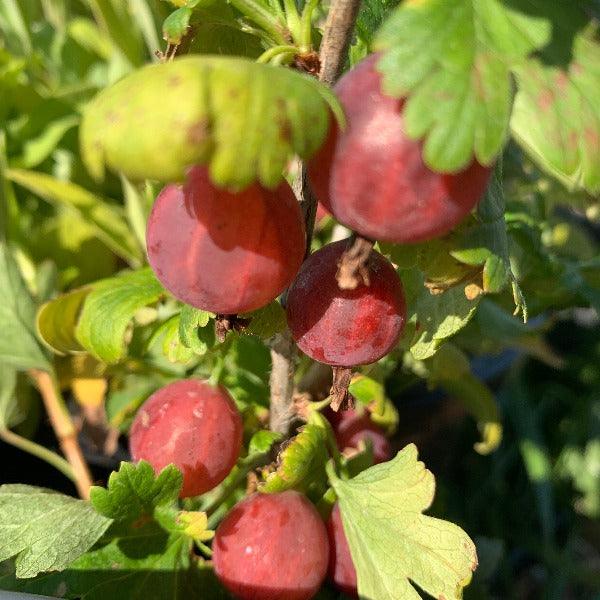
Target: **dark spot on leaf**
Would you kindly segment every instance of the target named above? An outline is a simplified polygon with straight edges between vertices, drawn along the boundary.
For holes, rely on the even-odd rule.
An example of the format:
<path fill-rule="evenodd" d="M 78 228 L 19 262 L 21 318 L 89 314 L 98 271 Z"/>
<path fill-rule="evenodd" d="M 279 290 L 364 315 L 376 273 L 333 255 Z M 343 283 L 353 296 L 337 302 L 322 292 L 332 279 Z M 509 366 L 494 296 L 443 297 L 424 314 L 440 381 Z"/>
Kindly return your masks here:
<path fill-rule="evenodd" d="M 141 528 L 152 520 L 150 516 L 148 515 L 142 515 L 142 516 L 132 523 L 132 528 L 135 529 Z"/>
<path fill-rule="evenodd" d="M 231 99 L 235 99 L 239 97 L 240 93 L 238 88 L 231 88 L 228 93 L 228 94 Z"/>
<path fill-rule="evenodd" d="M 285 114 L 286 110 L 286 103 L 284 99 L 280 97 L 276 97 L 275 103 L 277 110 Z"/>
<path fill-rule="evenodd" d="M 587 146 L 593 148 L 597 150 L 600 145 L 600 138 L 597 130 L 593 128 L 587 127 L 584 131 L 585 140 Z"/>
<path fill-rule="evenodd" d="M 207 138 L 209 133 L 208 128 L 208 121 L 205 119 L 201 119 L 201 120 L 193 124 L 188 128 L 187 135 L 187 140 L 190 144 L 197 145 L 204 143 Z"/>
<path fill-rule="evenodd" d="M 109 123 L 116 123 L 119 121 L 119 117 L 118 113 L 113 110 L 111 110 L 106 113 L 106 121 Z"/>
<path fill-rule="evenodd" d="M 292 138 L 292 130 L 291 125 L 288 119 L 282 119 L 279 123 L 279 137 L 283 142 L 290 143 Z"/>
<path fill-rule="evenodd" d="M 546 112 L 552 107 L 554 100 L 554 95 L 552 91 L 548 89 L 544 89 L 540 94 L 538 98 L 538 105 L 542 112 Z"/>
<path fill-rule="evenodd" d="M 182 83 L 183 79 L 178 75 L 172 75 L 168 78 L 167 82 L 170 87 L 176 87 L 180 85 Z"/>
<path fill-rule="evenodd" d="M 581 64 L 577 62 L 573 62 L 570 66 L 570 68 L 571 72 L 575 75 L 580 75 L 584 73 L 584 70 Z"/>
<path fill-rule="evenodd" d="M 557 75 L 556 76 L 556 83 L 557 87 L 560 91 L 564 91 L 567 86 L 569 82 L 569 80 L 567 74 L 563 71 L 559 71 Z"/>

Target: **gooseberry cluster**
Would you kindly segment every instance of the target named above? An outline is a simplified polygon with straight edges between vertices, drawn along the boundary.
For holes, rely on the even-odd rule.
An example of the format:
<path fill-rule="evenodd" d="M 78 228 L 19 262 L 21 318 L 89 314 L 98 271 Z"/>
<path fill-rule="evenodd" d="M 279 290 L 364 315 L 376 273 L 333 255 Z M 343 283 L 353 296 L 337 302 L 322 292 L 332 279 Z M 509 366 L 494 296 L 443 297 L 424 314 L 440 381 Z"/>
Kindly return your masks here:
<path fill-rule="evenodd" d="M 228 590 L 241 600 L 310 600 L 319 589 L 328 572 L 332 581 L 338 582 L 339 560 L 348 568 L 348 557 L 339 551 L 342 533 L 340 517 L 334 512 L 327 526 L 311 502 L 302 494 L 292 490 L 274 494 L 254 493 L 234 506 L 217 528 L 212 548 L 215 573 Z M 234 402 L 225 388 L 195 379 L 172 382 L 155 392 L 138 411 L 130 431 L 130 450 L 134 460 L 147 460 L 157 472 L 169 464 L 177 466 L 183 473 L 182 498 L 205 493 L 223 481 L 239 458 L 242 442 L 242 421 Z"/>
<path fill-rule="evenodd" d="M 161 283 L 178 299 L 200 309 L 222 315 L 244 314 L 265 306 L 287 289 L 286 311 L 289 328 L 299 348 L 312 359 L 342 369 L 375 362 L 392 350 L 402 333 L 407 318 L 403 287 L 392 264 L 369 245 L 361 261 L 361 279 L 351 287 L 338 284 L 338 270 L 351 244 L 346 240 L 329 243 L 305 259 L 306 235 L 302 214 L 287 182 L 272 190 L 256 184 L 235 192 L 215 187 L 203 165 L 190 168 L 184 183 L 167 185 L 158 195 L 147 224 L 147 249 L 149 262 Z M 309 177 L 321 206 L 362 239 L 408 243 L 432 239 L 448 232 L 466 216 L 483 194 L 491 171 L 475 162 L 460 173 L 442 174 L 431 171 L 423 161 L 420 144 L 408 138 L 404 130 L 403 102 L 385 95 L 376 66 L 378 55 L 369 56 L 340 80 L 335 89 L 347 116 L 347 125 L 343 131 L 334 125 L 326 141 L 309 166 Z M 309 499 L 294 490 L 275 494 L 253 493 L 232 508 L 217 529 L 212 548 L 215 572 L 226 588 L 241 600 L 308 600 L 317 592 L 327 574 L 339 589 L 356 598 L 356 574 L 344 531 L 339 505 L 335 505 L 326 525 Z M 173 382 L 154 393 L 137 413 L 130 432 L 130 447 L 133 460 L 147 460 L 157 472 L 172 462 L 183 472 L 182 498 L 203 494 L 223 481 L 235 465 L 242 449 L 243 423 L 234 401 L 224 388 L 194 379 Z M 339 449 L 356 448 L 361 441 L 371 441 L 375 463 L 390 459 L 390 443 L 365 412 L 350 410 L 329 415 Z"/>

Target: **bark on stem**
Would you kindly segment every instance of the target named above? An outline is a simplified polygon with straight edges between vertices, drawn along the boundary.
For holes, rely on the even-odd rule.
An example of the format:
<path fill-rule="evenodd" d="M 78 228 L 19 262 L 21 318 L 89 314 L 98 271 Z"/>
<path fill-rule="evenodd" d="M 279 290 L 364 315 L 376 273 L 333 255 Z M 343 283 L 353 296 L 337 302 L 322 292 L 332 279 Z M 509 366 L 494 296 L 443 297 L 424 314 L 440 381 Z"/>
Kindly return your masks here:
<path fill-rule="evenodd" d="M 297 355 L 296 345 L 292 338 L 290 331 L 286 329 L 285 331 L 275 336 L 271 344 L 271 354 L 272 366 L 270 376 L 270 429 L 285 436 L 289 435 L 292 422 L 295 416 L 293 400 L 295 362 Z"/>
<path fill-rule="evenodd" d="M 288 436 L 295 414 L 293 401 L 294 381 L 294 369 L 297 352 L 297 348 L 291 337 L 289 329 L 275 338 L 271 346 L 272 369 L 270 379 L 271 392 L 270 403 L 270 429 Z M 361 0 L 332 0 L 319 53 L 321 65 L 319 79 L 330 85 L 334 83 L 342 71 Z M 293 184 L 293 188 L 304 215 L 307 239 L 307 254 L 309 254 L 316 213 L 317 201 L 309 186 L 305 165 L 301 163 L 298 168 L 298 174 Z"/>
<path fill-rule="evenodd" d="M 90 472 L 78 442 L 76 429 L 58 391 L 56 383 L 48 372 L 39 370 L 30 370 L 29 373 L 39 390 L 52 427 L 58 440 L 62 452 L 72 468 L 76 487 L 81 498 L 88 500 L 90 488 L 93 484 Z"/>

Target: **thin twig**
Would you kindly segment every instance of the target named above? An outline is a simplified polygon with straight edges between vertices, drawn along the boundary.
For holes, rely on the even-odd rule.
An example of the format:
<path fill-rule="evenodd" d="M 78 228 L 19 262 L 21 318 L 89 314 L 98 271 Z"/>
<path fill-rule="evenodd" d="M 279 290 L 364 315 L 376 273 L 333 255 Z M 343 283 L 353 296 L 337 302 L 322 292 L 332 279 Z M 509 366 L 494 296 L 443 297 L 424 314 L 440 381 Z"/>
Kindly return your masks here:
<path fill-rule="evenodd" d="M 62 451 L 73 471 L 75 485 L 81 498 L 89 500 L 89 491 L 93 483 L 89 469 L 83 455 L 77 439 L 77 434 L 74 424 L 61 396 L 56 382 L 48 372 L 32 369 L 29 373 L 39 390 L 52 427 L 59 442 Z"/>
<path fill-rule="evenodd" d="M 289 436 L 295 414 L 293 397 L 294 387 L 294 365 L 297 354 L 297 349 L 289 331 L 278 335 L 271 345 L 272 368 L 270 379 L 271 390 L 270 405 L 270 429 Z M 361 0 L 332 0 L 319 55 L 321 66 L 319 79 L 331 86 L 340 74 L 343 67 L 359 7 Z M 307 256 L 310 250 L 317 205 L 317 201 L 310 188 L 305 165 L 301 162 L 298 166 L 298 173 L 293 184 L 293 188 L 303 214 L 305 222 L 307 245 Z"/>

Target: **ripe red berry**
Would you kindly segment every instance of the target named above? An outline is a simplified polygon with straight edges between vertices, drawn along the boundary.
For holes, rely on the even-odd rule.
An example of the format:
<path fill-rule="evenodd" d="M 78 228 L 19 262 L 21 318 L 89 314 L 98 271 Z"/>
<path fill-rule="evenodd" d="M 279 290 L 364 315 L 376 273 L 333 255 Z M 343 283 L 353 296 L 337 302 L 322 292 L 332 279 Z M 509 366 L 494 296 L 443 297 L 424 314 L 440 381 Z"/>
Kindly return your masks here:
<path fill-rule="evenodd" d="M 387 461 L 391 458 L 392 453 L 390 443 L 381 429 L 371 420 L 366 412 L 360 415 L 356 410 L 352 410 L 338 411 L 338 417 L 331 420 L 338 447 L 342 450 L 346 448 L 356 448 L 360 441 L 369 439 L 372 443 L 373 457 L 376 464 Z"/>
<path fill-rule="evenodd" d="M 223 387 L 212 387 L 208 383 L 194 379 L 173 382 L 155 392 L 143 405 L 138 412 L 132 425 L 129 438 L 131 455 L 135 461 L 147 460 L 157 473 L 172 462 L 183 472 L 183 485 L 180 497 L 199 495 L 218 485 L 229 473 L 239 457 L 242 441 L 242 423 L 240 415 L 228 392 Z"/>
<path fill-rule="evenodd" d="M 255 494 L 238 503 L 228 514 L 217 529 L 212 547 L 215 572 L 227 589 L 238 598 L 245 600 L 308 600 L 317 592 L 326 574 L 329 554 L 327 532 L 319 514 L 306 497 L 296 491 L 287 491 L 277 494 Z"/>
<path fill-rule="evenodd" d="M 334 88 L 347 116 L 347 128 L 342 132 L 333 129 L 326 142 L 309 164 L 310 181 L 319 201 L 342 223 L 366 237 L 400 243 L 423 241 L 443 235 L 456 226 L 472 209 L 483 195 L 492 170 L 474 161 L 465 170 L 455 174 L 440 174 L 429 169 L 422 160 L 422 144 L 407 137 L 404 130 L 403 101 L 385 95 L 381 90 L 381 76 L 375 67 L 380 55 L 375 54 L 366 58 L 340 80 Z"/>
<path fill-rule="evenodd" d="M 366 265 L 369 271 L 370 285 L 360 284 L 355 290 L 340 290 L 336 278 L 338 262 L 347 245 L 347 241 L 343 240 L 325 246 L 310 256 L 304 263 L 287 296 L 287 318 L 293 337 L 302 351 L 315 360 L 329 365 L 347 367 L 375 362 L 389 352 L 397 342 L 405 323 L 406 311 L 404 296 L 401 283 L 392 265 L 379 253 L 372 251 Z"/>
<path fill-rule="evenodd" d="M 336 503 L 327 522 L 327 529 L 330 547 L 330 553 L 328 571 L 328 577 L 335 585 L 338 589 L 351 597 L 357 598 L 357 577 L 346 536 L 343 527 L 339 505 L 340 504 Z"/>
<path fill-rule="evenodd" d="M 301 265 L 305 250 L 305 232 L 301 211 L 289 186 L 285 182 L 273 191 L 256 184 L 236 194 L 215 187 L 209 179 L 207 169 L 203 167 L 194 167 L 189 173 L 185 185 L 167 185 L 157 197 L 148 221 L 147 234 L 147 249 L 149 262 L 161 283 L 177 298 L 200 309 L 223 314 L 234 314 L 252 311 L 267 304 L 281 293 L 289 284 Z"/>

